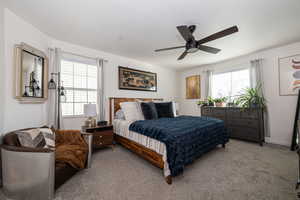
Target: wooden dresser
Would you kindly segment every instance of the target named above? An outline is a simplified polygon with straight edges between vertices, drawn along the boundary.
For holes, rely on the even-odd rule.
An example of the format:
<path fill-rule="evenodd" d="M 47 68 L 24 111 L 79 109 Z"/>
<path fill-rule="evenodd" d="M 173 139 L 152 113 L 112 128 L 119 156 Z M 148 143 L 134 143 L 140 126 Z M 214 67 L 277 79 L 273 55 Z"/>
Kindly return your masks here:
<path fill-rule="evenodd" d="M 212 117 L 224 120 L 226 126 L 229 132 L 230 138 L 245 140 L 254 142 L 258 142 L 262 147 L 264 140 L 264 130 L 263 111 L 261 108 L 257 108 L 245 109 L 233 107 L 215 107 L 207 106 L 205 107 L 201 107 L 201 116 L 205 116 Z"/>

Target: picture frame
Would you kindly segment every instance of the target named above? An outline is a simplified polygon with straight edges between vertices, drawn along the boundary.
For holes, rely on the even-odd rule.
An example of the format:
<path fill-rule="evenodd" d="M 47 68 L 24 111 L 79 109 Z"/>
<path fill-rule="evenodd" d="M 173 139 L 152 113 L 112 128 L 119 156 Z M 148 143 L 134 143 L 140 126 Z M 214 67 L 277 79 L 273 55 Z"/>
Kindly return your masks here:
<path fill-rule="evenodd" d="M 49 64 L 48 58 L 44 52 L 29 45 L 25 43 L 21 43 L 14 46 L 14 79 L 13 83 L 14 91 L 14 98 L 18 100 L 21 103 L 27 103 L 31 104 L 40 103 L 44 103 L 48 98 L 48 62 Z"/>
<path fill-rule="evenodd" d="M 131 90 L 142 91 L 157 92 L 157 74 L 152 72 L 145 71 L 119 66 L 119 89 L 122 90 Z"/>
<path fill-rule="evenodd" d="M 296 55 L 289 56 L 280 58 L 278 58 L 278 63 L 279 83 L 279 95 L 282 96 L 296 96 L 298 93 L 299 88 L 300 90 L 300 54 L 296 54 Z"/>
<path fill-rule="evenodd" d="M 192 76 L 186 77 L 186 99 L 200 99 L 201 97 L 201 76 L 199 75 L 194 75 Z"/>

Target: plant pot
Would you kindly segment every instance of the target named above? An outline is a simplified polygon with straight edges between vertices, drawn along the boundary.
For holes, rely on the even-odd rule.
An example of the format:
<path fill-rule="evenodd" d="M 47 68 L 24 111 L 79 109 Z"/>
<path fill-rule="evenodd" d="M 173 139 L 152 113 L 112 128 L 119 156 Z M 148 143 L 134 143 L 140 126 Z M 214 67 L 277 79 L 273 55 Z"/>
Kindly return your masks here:
<path fill-rule="evenodd" d="M 215 106 L 218 107 L 224 107 L 225 105 L 225 103 L 223 102 L 215 102 Z"/>

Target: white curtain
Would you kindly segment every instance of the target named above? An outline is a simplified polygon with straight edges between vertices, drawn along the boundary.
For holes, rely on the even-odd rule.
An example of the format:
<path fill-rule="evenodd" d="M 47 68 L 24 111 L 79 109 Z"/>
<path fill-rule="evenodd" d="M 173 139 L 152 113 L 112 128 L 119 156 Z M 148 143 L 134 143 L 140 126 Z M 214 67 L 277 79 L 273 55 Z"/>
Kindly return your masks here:
<path fill-rule="evenodd" d="M 205 89 L 205 98 L 207 98 L 212 95 L 212 76 L 213 72 L 211 70 L 207 70 L 206 72 L 205 85 L 206 86 Z"/>
<path fill-rule="evenodd" d="M 47 122 L 48 126 L 53 126 L 54 128 L 58 128 L 58 117 L 60 114 L 60 127 L 62 130 L 63 126 L 61 113 L 61 109 L 60 108 L 60 113 L 58 113 L 58 101 L 57 90 L 51 89 L 50 91 L 49 89 L 48 104 L 48 115 Z M 58 85 L 57 80 L 57 76 L 51 76 L 51 73 L 56 73 L 60 72 L 61 54 L 61 50 L 58 48 L 54 48 L 56 49 L 49 49 L 49 81 L 52 77 L 57 85 Z"/>
<path fill-rule="evenodd" d="M 263 59 L 258 59 L 254 60 L 251 60 L 250 63 L 250 85 L 253 89 L 254 88 L 259 85 L 261 86 L 261 95 L 264 96 L 265 94 L 265 87 L 263 79 Z M 266 107 L 264 114 L 264 121 L 265 135 L 266 137 L 270 137 L 269 123 L 268 110 Z"/>
<path fill-rule="evenodd" d="M 255 60 L 251 60 L 250 63 L 251 64 L 250 69 L 250 85 L 253 89 L 254 88 L 258 85 L 261 84 L 262 90 L 261 92 L 264 93 L 264 89 L 263 78 L 263 70 L 262 65 L 263 60 L 261 59 L 257 59 Z"/>
<path fill-rule="evenodd" d="M 100 120 L 105 120 L 105 102 L 104 80 L 104 65 L 105 61 L 102 59 L 98 58 L 97 60 L 98 72 L 98 94 L 97 99 L 99 104 L 98 107 L 98 114 L 97 119 Z"/>

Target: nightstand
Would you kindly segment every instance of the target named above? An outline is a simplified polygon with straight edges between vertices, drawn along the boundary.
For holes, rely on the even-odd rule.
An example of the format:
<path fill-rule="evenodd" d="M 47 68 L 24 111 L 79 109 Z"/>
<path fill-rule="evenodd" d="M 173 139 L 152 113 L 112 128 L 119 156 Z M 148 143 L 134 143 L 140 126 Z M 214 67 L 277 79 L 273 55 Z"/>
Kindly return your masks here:
<path fill-rule="evenodd" d="M 82 127 L 82 131 L 93 134 L 93 149 L 97 149 L 105 147 L 113 147 L 114 145 L 114 138 L 113 127 L 112 125 L 108 125 L 106 126 L 88 127 Z"/>

